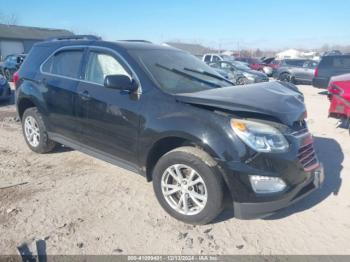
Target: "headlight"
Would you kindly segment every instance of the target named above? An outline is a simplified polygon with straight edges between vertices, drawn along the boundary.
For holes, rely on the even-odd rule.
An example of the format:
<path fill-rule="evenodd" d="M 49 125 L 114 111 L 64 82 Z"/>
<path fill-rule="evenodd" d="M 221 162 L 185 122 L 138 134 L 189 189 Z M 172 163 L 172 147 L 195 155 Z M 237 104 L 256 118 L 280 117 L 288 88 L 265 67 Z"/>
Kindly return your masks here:
<path fill-rule="evenodd" d="M 255 79 L 254 75 L 251 74 L 246 72 L 243 72 L 243 75 L 250 80 L 254 80 Z"/>
<path fill-rule="evenodd" d="M 289 144 L 283 135 L 275 128 L 271 126 L 264 124 L 256 122 L 244 120 L 235 119 L 231 119 L 231 126 L 234 131 L 241 140 L 250 147 L 254 150 L 260 152 L 270 152 L 274 153 L 285 152 L 289 149 Z"/>
<path fill-rule="evenodd" d="M 280 178 L 276 177 L 270 177 L 264 176 L 250 175 L 249 177 L 252 188 L 253 189 L 255 193 L 263 194 L 270 193 L 275 193 L 283 191 L 286 187 L 286 185 L 284 181 Z"/>

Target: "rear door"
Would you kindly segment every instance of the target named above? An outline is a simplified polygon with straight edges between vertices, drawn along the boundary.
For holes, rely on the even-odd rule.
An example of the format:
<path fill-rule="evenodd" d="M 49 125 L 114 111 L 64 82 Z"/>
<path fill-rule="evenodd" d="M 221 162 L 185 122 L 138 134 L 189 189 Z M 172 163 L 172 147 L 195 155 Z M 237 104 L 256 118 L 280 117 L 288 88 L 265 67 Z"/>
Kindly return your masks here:
<path fill-rule="evenodd" d="M 80 140 L 81 136 L 81 129 L 76 118 L 75 105 L 77 98 L 77 88 L 81 76 L 82 62 L 84 52 L 84 48 L 78 47 L 80 48 L 71 47 L 73 48 L 66 48 L 58 51 L 45 62 L 41 67 L 42 77 L 40 80 L 44 89 L 43 94 L 47 103 L 49 131 L 56 134 L 72 140 Z"/>
<path fill-rule="evenodd" d="M 83 128 L 83 143 L 98 153 L 101 153 L 118 160 L 126 161 L 129 165 L 137 162 L 137 145 L 139 125 L 139 113 L 141 102 L 136 95 L 123 91 L 104 87 L 104 80 L 107 75 L 115 75 L 115 74 L 131 76 L 131 71 L 119 54 L 103 49 L 97 48 L 89 48 L 86 60 L 83 79 L 78 86 L 79 100 L 77 104 L 77 111 L 79 120 L 82 124 Z"/>
<path fill-rule="evenodd" d="M 317 67 L 318 63 L 318 62 L 310 60 L 311 61 L 306 61 L 303 66 L 303 71 L 302 76 L 301 76 L 303 81 L 311 82 L 314 76 L 316 67 Z"/>

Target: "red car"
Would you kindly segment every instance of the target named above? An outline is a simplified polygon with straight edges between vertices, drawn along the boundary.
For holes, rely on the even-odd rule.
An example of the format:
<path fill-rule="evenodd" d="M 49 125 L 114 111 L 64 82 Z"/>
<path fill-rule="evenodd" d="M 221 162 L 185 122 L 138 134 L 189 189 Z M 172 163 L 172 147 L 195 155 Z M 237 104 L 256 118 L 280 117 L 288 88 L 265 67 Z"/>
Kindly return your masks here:
<path fill-rule="evenodd" d="M 328 89 L 329 95 L 328 95 L 331 102 L 329 110 L 329 116 L 337 118 L 350 119 L 350 74 L 346 74 L 344 75 L 336 76 L 331 78 L 330 83 Z"/>
<path fill-rule="evenodd" d="M 254 70 L 263 72 L 265 70 L 263 70 L 266 65 L 266 64 L 259 60 L 260 59 L 252 58 L 238 57 L 234 59 L 242 62 L 248 63 L 249 67 Z"/>

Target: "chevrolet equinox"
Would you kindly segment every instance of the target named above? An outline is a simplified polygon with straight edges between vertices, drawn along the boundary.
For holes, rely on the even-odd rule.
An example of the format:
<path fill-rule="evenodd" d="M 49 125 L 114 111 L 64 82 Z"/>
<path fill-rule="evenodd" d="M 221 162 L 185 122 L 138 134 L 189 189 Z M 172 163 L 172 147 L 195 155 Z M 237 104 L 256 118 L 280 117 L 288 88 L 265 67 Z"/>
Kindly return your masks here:
<path fill-rule="evenodd" d="M 153 183 L 154 192 L 161 206 L 172 216 L 179 220 L 193 224 L 207 224 L 218 216 L 223 208 L 224 198 L 231 200 L 235 217 L 245 219 L 264 217 L 277 211 L 304 197 L 321 185 L 324 178 L 322 166 L 315 153 L 312 137 L 305 122 L 306 112 L 302 94 L 290 83 L 275 82 L 238 86 L 223 78 L 203 62 L 188 53 L 173 48 L 156 45 L 146 41 L 129 41 L 107 42 L 91 36 L 77 36 L 68 38 L 58 38 L 37 44 L 33 47 L 20 70 L 16 82 L 16 102 L 18 114 L 22 123 L 24 138 L 30 149 L 38 154 L 52 151 L 57 144 L 62 144 L 140 174 Z"/>

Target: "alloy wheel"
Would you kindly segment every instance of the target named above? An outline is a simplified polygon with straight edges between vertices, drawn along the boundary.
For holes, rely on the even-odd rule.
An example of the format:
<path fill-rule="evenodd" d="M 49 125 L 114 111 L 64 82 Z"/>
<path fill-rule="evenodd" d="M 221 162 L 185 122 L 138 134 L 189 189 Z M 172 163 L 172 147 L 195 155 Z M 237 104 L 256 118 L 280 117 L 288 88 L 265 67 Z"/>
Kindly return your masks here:
<path fill-rule="evenodd" d="M 186 215 L 195 215 L 201 212 L 205 207 L 207 202 L 208 196 L 207 189 L 205 183 L 203 179 L 197 171 L 190 167 L 186 165 L 180 164 L 176 164 L 171 166 L 166 169 L 162 176 L 161 183 L 162 192 L 165 199 L 172 209 L 173 209 L 179 213 Z"/>
<path fill-rule="evenodd" d="M 24 129 L 27 141 L 32 147 L 36 147 L 39 145 L 40 141 L 40 132 L 38 124 L 34 117 L 30 116 L 28 116 L 25 120 Z"/>

